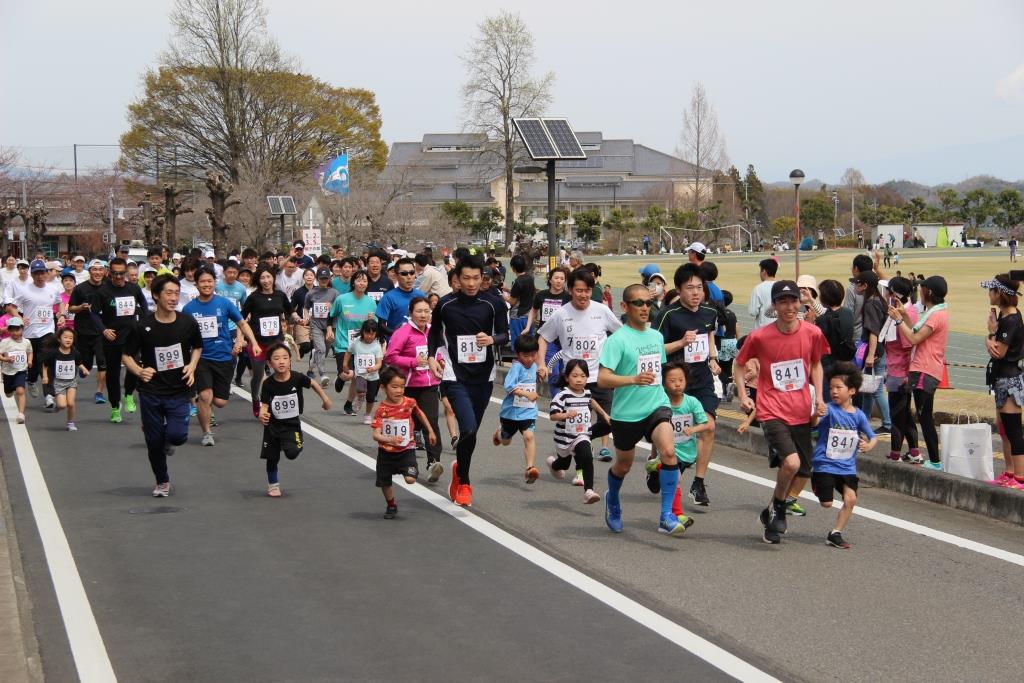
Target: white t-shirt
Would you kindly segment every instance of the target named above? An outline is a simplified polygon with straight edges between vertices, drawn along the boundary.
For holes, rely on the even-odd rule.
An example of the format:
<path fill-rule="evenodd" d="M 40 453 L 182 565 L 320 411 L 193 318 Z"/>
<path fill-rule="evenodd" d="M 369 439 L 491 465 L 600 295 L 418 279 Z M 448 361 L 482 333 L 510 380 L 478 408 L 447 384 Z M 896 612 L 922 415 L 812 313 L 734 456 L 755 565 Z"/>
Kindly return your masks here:
<path fill-rule="evenodd" d="M 28 368 L 27 361 L 32 349 L 31 344 L 24 336 L 20 341 L 16 341 L 12 338 L 8 338 L 0 341 L 0 353 L 6 354 L 12 357 L 12 362 L 3 362 L 0 366 L 3 374 L 8 375 L 13 375 Z"/>
<path fill-rule="evenodd" d="M 276 278 L 276 285 L 278 289 L 282 290 L 289 299 L 296 290 L 303 285 L 303 269 L 296 268 L 292 275 L 289 277 L 283 268 L 278 274 Z"/>
<path fill-rule="evenodd" d="M 775 280 L 765 280 L 756 285 L 752 291 L 748 307 L 749 315 L 754 318 L 754 330 L 774 322 L 775 316 L 771 300 L 771 290 Z"/>
<path fill-rule="evenodd" d="M 562 349 L 572 358 L 581 358 L 588 362 L 589 382 L 596 382 L 598 373 L 598 360 L 607 335 L 623 327 L 621 322 L 604 303 L 590 301 L 586 309 L 580 310 L 571 302 L 556 310 L 540 329 L 539 333 L 549 342 L 558 341 Z"/>
<path fill-rule="evenodd" d="M 183 310 L 184 306 L 192 300 L 198 298 L 199 294 L 196 284 L 183 277 L 180 280 L 180 287 L 179 302 L 177 309 L 179 312 Z"/>
<path fill-rule="evenodd" d="M 30 278 L 22 279 L 17 277 L 4 283 L 4 302 L 13 302 L 15 299 L 25 287 L 34 283 Z"/>
<path fill-rule="evenodd" d="M 86 268 L 81 271 L 72 271 L 76 281 L 76 284 L 80 284 L 90 279 L 89 271 Z"/>
<path fill-rule="evenodd" d="M 6 284 L 8 282 L 18 277 L 18 270 L 16 266 L 14 269 L 9 270 L 5 267 L 0 270 L 0 281 Z"/>
<path fill-rule="evenodd" d="M 61 303 L 60 293 L 52 287 L 50 283 L 46 284 L 42 287 L 36 287 L 34 283 L 21 289 L 19 294 L 13 301 L 24 316 L 25 323 L 24 337 L 28 339 L 36 339 L 55 332 L 55 320 L 54 305 Z"/>

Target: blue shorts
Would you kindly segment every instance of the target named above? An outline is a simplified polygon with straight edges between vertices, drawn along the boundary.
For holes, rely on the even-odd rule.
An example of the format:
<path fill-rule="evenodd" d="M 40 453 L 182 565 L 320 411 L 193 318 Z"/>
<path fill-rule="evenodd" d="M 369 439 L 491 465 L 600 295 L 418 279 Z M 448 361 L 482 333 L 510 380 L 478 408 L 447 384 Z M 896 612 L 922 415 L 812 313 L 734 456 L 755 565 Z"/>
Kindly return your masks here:
<path fill-rule="evenodd" d="M 16 388 L 20 387 L 24 388 L 26 386 L 27 378 L 27 370 L 23 370 L 12 375 L 4 374 L 3 377 L 3 385 L 4 391 L 7 396 L 12 396 L 15 392 Z"/>

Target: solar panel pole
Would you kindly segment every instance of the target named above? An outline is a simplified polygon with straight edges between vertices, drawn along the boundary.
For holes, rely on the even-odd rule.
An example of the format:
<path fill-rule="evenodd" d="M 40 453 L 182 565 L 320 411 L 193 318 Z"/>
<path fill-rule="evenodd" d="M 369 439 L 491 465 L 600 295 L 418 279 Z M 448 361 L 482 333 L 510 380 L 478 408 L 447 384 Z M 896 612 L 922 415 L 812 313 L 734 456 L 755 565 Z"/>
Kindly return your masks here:
<path fill-rule="evenodd" d="M 556 234 L 556 193 L 555 160 L 552 159 L 547 161 L 547 188 L 548 210 L 548 273 L 552 272 L 557 265 L 558 252 Z"/>

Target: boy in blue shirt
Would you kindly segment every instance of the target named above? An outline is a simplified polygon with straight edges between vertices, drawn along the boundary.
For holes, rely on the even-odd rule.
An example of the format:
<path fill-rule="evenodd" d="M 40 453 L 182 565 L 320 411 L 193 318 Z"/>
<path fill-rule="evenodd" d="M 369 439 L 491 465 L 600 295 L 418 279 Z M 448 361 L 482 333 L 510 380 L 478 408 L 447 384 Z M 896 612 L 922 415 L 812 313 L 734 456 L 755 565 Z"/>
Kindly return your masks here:
<path fill-rule="evenodd" d="M 866 452 L 875 446 L 877 439 L 864 413 L 853 405 L 853 399 L 861 385 L 863 375 L 851 362 L 837 362 L 834 367 L 829 384 L 830 400 L 826 414 L 817 420 L 818 441 L 813 453 L 812 489 L 822 506 L 828 508 L 833 505 L 833 492 L 841 493 L 844 506 L 839 510 L 835 527 L 827 536 L 826 543 L 831 546 L 844 549 L 852 547 L 842 538 L 842 531 L 852 515 L 857 498 L 858 481 L 856 463 L 857 451 Z"/>
<path fill-rule="evenodd" d="M 539 346 L 536 335 L 521 334 L 516 340 L 514 346 L 516 358 L 506 376 L 504 386 L 506 393 L 500 412 L 500 427 L 495 432 L 492 439 L 493 445 L 509 445 L 513 436 L 518 432 L 523 435 L 526 466 L 525 480 L 528 485 L 534 483 L 540 475 L 535 463 L 536 449 L 534 432 L 538 413 L 537 404 L 537 371 L 536 360 Z"/>

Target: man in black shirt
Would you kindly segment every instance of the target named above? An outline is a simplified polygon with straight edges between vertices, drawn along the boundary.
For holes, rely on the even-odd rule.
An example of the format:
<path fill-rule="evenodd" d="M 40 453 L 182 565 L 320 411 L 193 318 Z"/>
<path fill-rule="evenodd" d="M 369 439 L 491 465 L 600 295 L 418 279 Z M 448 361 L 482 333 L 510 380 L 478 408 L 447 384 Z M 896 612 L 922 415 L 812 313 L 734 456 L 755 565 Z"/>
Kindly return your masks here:
<path fill-rule="evenodd" d="M 536 294 L 536 288 L 533 275 L 528 272 L 528 265 L 525 257 L 521 254 L 514 255 L 510 262 L 511 267 L 516 276 L 509 293 L 509 302 L 514 306 L 509 316 L 513 318 L 528 316 L 530 310 Z"/>
<path fill-rule="evenodd" d="M 121 400 L 121 368 L 124 343 L 127 332 L 147 312 L 147 304 L 141 289 L 134 282 L 127 282 L 127 262 L 118 256 L 111 260 L 109 271 L 110 280 L 102 284 L 93 295 L 91 310 L 91 318 L 104 340 L 103 346 L 107 369 L 106 384 L 111 409 L 111 423 L 120 423 L 122 419 L 120 408 Z M 137 384 L 137 379 L 128 373 L 124 385 L 126 411 L 134 414 L 136 407 L 132 396 Z"/>
<path fill-rule="evenodd" d="M 91 369 L 95 360 L 97 368 L 97 390 L 93 397 L 96 404 L 104 404 L 105 400 L 102 392 L 106 382 L 106 359 L 103 349 L 103 339 L 91 315 L 91 309 L 94 296 L 103 283 L 106 269 L 102 261 L 95 259 L 88 264 L 89 279 L 79 284 L 73 289 L 68 301 L 68 312 L 75 315 L 76 346 L 84 366 Z"/>
<path fill-rule="evenodd" d="M 176 311 L 180 289 L 177 278 L 167 274 L 157 276 L 151 285 L 156 311 L 131 327 L 125 335 L 122 361 L 130 374 L 138 378 L 142 424 L 150 462 L 156 481 L 153 497 L 166 497 L 171 492 L 166 458 L 173 453 L 175 447 L 187 441 L 190 403 L 189 388 L 193 385 L 195 370 L 199 362 L 203 347 L 199 326 L 193 317 Z M 140 355 L 141 365 L 134 359 L 136 354 Z"/>

